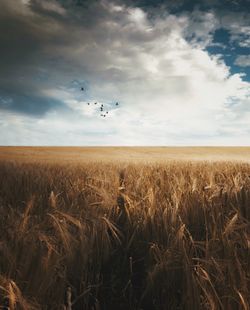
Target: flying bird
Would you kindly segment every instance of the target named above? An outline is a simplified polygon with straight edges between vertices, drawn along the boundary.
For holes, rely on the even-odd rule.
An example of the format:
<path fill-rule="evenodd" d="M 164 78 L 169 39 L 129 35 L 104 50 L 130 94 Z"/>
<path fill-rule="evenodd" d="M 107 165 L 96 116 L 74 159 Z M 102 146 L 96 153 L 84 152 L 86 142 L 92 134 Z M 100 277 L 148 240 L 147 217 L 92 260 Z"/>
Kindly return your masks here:
<path fill-rule="evenodd" d="M 102 104 L 98 107 L 100 107 L 100 112 L 103 112 L 99 115 L 102 117 L 106 117 L 109 113 L 109 111 L 104 111 L 104 104 Z M 81 87 L 80 89 L 81 91 L 85 91 L 84 87 Z M 116 101 L 115 106 L 117 106 L 120 104 L 117 102 Z M 97 105 L 98 103 L 99 102 L 94 102 L 94 105 Z M 89 105 L 92 103 L 88 102 L 87 101 L 87 105 Z"/>

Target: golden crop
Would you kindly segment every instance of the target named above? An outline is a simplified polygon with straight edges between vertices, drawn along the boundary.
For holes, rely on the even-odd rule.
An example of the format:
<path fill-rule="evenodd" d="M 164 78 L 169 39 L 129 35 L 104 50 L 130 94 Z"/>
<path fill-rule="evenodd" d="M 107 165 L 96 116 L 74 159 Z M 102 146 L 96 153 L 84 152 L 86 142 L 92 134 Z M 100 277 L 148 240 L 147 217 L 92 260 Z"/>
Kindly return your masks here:
<path fill-rule="evenodd" d="M 141 309 L 145 310 L 162 309 L 209 309 L 217 310 L 250 309 L 250 165 L 246 163 L 228 162 L 214 162 L 170 161 L 163 163 L 93 162 L 43 162 L 38 160 L 34 162 L 1 159 L 0 167 L 0 309 L 12 309 Z"/>

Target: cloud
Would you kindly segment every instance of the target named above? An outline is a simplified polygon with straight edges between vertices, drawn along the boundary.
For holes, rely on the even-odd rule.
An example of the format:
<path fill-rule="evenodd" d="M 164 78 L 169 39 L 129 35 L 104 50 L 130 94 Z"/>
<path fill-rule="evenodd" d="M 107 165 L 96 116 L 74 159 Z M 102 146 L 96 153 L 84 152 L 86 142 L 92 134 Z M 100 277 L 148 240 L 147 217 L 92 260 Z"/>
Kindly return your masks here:
<path fill-rule="evenodd" d="M 205 12 L 196 9 L 191 12 L 181 12 L 173 15 L 167 11 L 152 16 L 149 11 L 120 2 L 98 1 L 89 4 L 83 1 L 77 6 L 70 1 L 17 1 L 17 6 L 11 1 L 3 1 L 4 10 L 0 17 L 0 25 L 4 26 L 0 36 L 4 47 L 0 53 L 0 63 L 3 69 L 0 74 L 0 107 L 2 115 L 0 122 L 1 129 L 8 134 L 1 138 L 0 143 L 36 144 L 125 145 L 205 144 L 214 143 L 225 144 L 238 143 L 240 135 L 242 143 L 247 143 L 248 126 L 246 110 L 249 104 L 249 83 L 243 81 L 243 76 L 239 74 L 232 74 L 220 55 L 210 55 L 205 48 L 213 43 L 213 32 L 221 26 L 216 12 L 211 11 Z M 104 119 L 100 118 L 100 111 L 94 105 L 95 100 L 103 104 L 111 113 Z M 223 19 L 224 27 L 230 27 L 232 35 L 236 35 L 239 30 L 228 21 L 233 20 L 233 15 Z M 120 104 L 118 109 L 113 105 L 117 100 Z M 237 14 L 235 25 L 241 22 Z M 79 91 L 81 86 L 85 88 L 84 92 Z"/>
<path fill-rule="evenodd" d="M 217 16 L 220 18 L 221 26 L 225 29 L 229 31 L 230 35 L 231 42 L 234 43 L 238 44 L 238 46 L 248 48 L 250 47 L 250 24 L 249 22 L 250 18 L 250 14 L 247 9 L 246 9 L 239 12 L 231 12 L 227 11 L 222 14 Z"/>
<path fill-rule="evenodd" d="M 242 67 L 249 67 L 250 65 L 250 55 L 241 55 L 237 57 L 235 61 L 235 64 Z"/>
<path fill-rule="evenodd" d="M 10 97 L 6 96 L 7 97 L 0 97 L 0 109 L 2 110 L 6 110 L 11 111 L 14 113 L 18 113 L 28 115 L 35 117 L 40 117 L 47 113 L 47 112 L 51 110 L 66 109 L 66 106 L 62 107 L 62 102 L 55 99 L 43 97 L 28 95 L 14 95 Z"/>

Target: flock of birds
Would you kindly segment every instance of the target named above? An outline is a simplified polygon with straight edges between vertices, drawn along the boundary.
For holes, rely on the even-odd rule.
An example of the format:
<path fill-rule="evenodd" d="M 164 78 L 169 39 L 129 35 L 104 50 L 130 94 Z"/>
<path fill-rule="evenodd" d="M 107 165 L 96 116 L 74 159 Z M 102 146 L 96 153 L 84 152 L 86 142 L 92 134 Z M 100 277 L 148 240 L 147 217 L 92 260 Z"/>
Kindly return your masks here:
<path fill-rule="evenodd" d="M 110 112 L 108 111 L 104 111 L 104 106 L 102 103 L 100 107 L 100 112 L 101 112 L 100 116 L 105 118 L 108 114 Z M 115 106 L 119 106 L 119 103 L 117 102 L 116 101 Z M 81 91 L 84 91 L 84 87 L 81 87 Z M 95 102 L 94 101 L 94 105 L 96 105 L 99 103 Z M 90 105 L 90 102 L 88 102 L 87 105 Z"/>

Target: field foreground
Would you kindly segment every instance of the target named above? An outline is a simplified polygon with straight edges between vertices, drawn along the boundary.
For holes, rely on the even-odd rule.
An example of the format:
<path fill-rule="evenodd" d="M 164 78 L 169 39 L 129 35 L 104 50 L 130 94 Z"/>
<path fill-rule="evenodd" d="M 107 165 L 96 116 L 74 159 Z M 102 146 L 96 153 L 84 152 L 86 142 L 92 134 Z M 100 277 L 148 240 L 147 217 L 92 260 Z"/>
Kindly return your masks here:
<path fill-rule="evenodd" d="M 155 161 L 150 163 L 108 160 L 101 163 L 92 161 L 56 160 L 54 154 L 50 159 L 16 155 L 3 155 L 7 148 L 3 148 L 0 157 L 0 309 L 70 309 L 70 302 L 73 309 L 141 309 L 145 310 L 162 309 L 222 309 L 229 310 L 250 308 L 250 164 L 236 161 L 228 162 L 172 161 Z"/>

